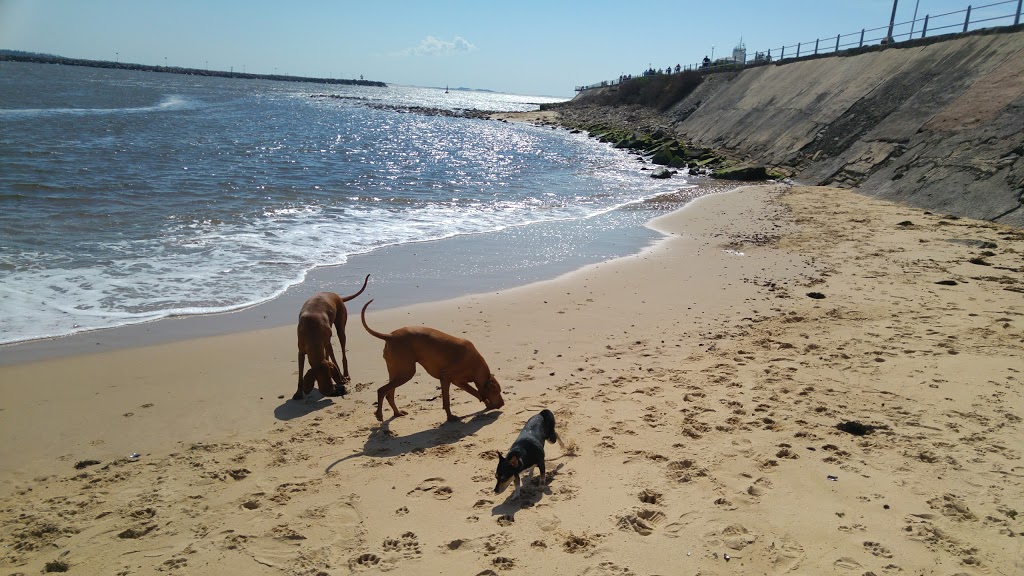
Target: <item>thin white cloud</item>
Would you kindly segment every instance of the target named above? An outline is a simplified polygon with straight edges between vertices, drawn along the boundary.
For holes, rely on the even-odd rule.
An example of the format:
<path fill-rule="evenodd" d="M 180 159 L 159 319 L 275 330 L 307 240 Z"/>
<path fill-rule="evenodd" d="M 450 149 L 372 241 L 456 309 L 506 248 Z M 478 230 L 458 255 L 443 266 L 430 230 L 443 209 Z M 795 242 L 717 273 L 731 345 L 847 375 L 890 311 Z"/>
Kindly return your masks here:
<path fill-rule="evenodd" d="M 442 56 L 456 53 L 476 51 L 476 46 L 463 38 L 457 36 L 451 41 L 445 40 L 431 36 L 427 36 L 418 46 L 404 50 L 400 54 L 408 56 Z"/>

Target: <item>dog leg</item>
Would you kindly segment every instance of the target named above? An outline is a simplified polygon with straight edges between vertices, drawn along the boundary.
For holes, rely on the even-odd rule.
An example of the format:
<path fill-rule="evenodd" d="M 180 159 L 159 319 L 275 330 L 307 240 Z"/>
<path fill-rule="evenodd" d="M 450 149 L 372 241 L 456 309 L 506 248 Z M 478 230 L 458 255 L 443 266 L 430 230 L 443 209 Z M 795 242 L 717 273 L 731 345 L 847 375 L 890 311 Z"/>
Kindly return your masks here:
<path fill-rule="evenodd" d="M 336 320 L 335 326 L 339 341 L 342 355 L 342 373 L 345 381 L 351 381 L 347 362 L 346 345 L 346 337 L 345 330 L 346 318 L 340 314 Z M 332 358 L 334 356 L 332 348 Z M 337 364 L 336 358 L 335 363 Z"/>
<path fill-rule="evenodd" d="M 518 473 L 514 477 L 514 492 L 512 498 L 514 500 L 519 499 L 521 492 L 521 481 Z"/>
<path fill-rule="evenodd" d="M 297 392 L 292 396 L 293 400 L 301 400 L 303 397 L 303 378 L 305 355 L 304 351 L 298 351 L 298 362 L 299 366 Z"/>
<path fill-rule="evenodd" d="M 483 402 L 483 399 L 479 391 L 475 388 L 468 382 L 464 382 L 452 381 L 451 383 L 455 385 L 468 393 L 478 400 Z"/>
<path fill-rule="evenodd" d="M 409 413 L 403 410 L 399 410 L 396 405 L 395 398 L 395 389 L 391 389 L 386 395 L 386 398 L 393 412 L 393 418 L 405 416 Z M 378 407 L 378 412 L 380 409 Z"/>
<path fill-rule="evenodd" d="M 450 386 L 453 384 L 471 395 L 479 401 L 483 401 L 481 394 L 468 382 L 449 380 L 442 374 L 441 383 L 443 404 L 447 417 L 448 421 L 459 421 L 461 418 L 452 414 L 450 408 Z"/>
<path fill-rule="evenodd" d="M 335 389 L 335 396 L 344 396 L 346 392 L 345 385 L 346 381 L 342 379 L 341 371 L 340 373 L 336 364 L 331 364 L 331 375 L 336 384 Z"/>
<path fill-rule="evenodd" d="M 393 412 L 393 417 L 398 417 L 405 416 L 407 413 L 398 409 L 394 400 L 395 389 L 410 380 L 414 374 L 410 375 L 397 378 L 392 378 L 389 383 L 379 388 L 378 393 L 377 408 L 375 414 L 378 421 L 383 421 L 383 401 L 386 398 Z"/>
<path fill-rule="evenodd" d="M 452 382 L 443 377 L 440 382 L 441 384 L 443 407 L 446 413 L 448 422 L 458 421 L 461 419 L 452 414 L 450 406 L 450 389 Z"/>
<path fill-rule="evenodd" d="M 330 359 L 335 367 L 339 366 L 333 347 L 330 341 L 328 340 L 325 346 L 325 357 Z"/>

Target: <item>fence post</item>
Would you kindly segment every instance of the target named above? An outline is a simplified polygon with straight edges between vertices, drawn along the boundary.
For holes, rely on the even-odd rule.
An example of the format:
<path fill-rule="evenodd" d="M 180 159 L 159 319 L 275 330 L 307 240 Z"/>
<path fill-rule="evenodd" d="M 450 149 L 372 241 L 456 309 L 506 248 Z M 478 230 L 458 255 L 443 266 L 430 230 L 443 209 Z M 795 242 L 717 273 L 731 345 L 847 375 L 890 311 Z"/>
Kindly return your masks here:
<path fill-rule="evenodd" d="M 929 19 L 929 15 L 925 15 L 924 23 L 922 31 L 921 38 L 925 38 L 926 36 L 928 25 Z"/>
<path fill-rule="evenodd" d="M 783 60 L 785 57 L 785 46 L 783 46 L 782 48 L 781 46 L 781 51 L 780 60 Z"/>
<path fill-rule="evenodd" d="M 798 58 L 800 57 L 801 45 L 803 43 L 798 43 L 797 47 L 797 51 L 796 58 Z"/>
<path fill-rule="evenodd" d="M 818 54 L 819 40 L 821 39 L 816 39 L 814 53 L 816 55 Z"/>
<path fill-rule="evenodd" d="M 1019 24 L 1022 10 L 1022 7 L 1024 7 L 1024 0 L 1018 0 L 1017 14 L 1016 15 L 1014 23 L 1015 26 Z"/>
<path fill-rule="evenodd" d="M 835 51 L 837 52 L 839 51 L 840 39 L 841 35 L 837 35 Z M 1024 0 L 1022 0 L 1020 1 L 1024 1 Z"/>
<path fill-rule="evenodd" d="M 969 4 L 966 11 L 965 23 L 964 21 L 963 31 L 965 34 L 968 30 L 968 29 L 970 18 L 971 10 L 972 8 Z"/>
<path fill-rule="evenodd" d="M 893 42 L 893 37 L 892 37 L 896 14 L 897 8 L 898 0 L 894 0 L 894 2 L 886 39 L 886 43 L 890 43 Z"/>
<path fill-rule="evenodd" d="M 859 47 L 863 47 L 864 37 L 865 31 L 863 28 L 860 35 L 860 40 Z"/>

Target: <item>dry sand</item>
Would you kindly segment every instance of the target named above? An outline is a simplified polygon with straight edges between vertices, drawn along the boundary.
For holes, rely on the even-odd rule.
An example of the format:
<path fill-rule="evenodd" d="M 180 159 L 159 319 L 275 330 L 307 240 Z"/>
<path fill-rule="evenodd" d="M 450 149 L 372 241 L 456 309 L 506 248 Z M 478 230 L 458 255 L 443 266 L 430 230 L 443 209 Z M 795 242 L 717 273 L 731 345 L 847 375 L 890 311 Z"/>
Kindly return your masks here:
<path fill-rule="evenodd" d="M 342 399 L 290 400 L 296 376 L 293 327 L 1 367 L 0 567 L 6 575 L 65 569 L 76 574 L 478 574 L 535 573 L 604 575 L 703 574 L 1024 574 L 1024 469 L 1021 436 L 1024 323 L 1024 232 L 981 222 L 943 217 L 833 189 L 763 186 L 712 196 L 652 223 L 669 236 L 643 254 L 585 268 L 558 279 L 498 293 L 368 314 L 370 325 L 384 331 L 408 324 L 427 324 L 472 339 L 504 384 L 506 407 L 490 414 L 465 393 L 453 390 L 453 410 L 466 420 L 444 425 L 437 383 L 422 373 L 396 393 L 399 406 L 411 414 L 379 426 L 373 416 L 375 388 L 386 381 L 380 342 L 365 334 L 356 316 L 367 295 L 355 300 L 348 330 L 353 393 Z M 520 501 L 493 494 L 494 450 L 506 451 L 527 418 L 545 406 L 555 412 L 567 449 L 548 446 L 549 486 L 527 479 Z M 866 425 L 873 432 L 860 436 L 836 429 L 844 421 Z"/>

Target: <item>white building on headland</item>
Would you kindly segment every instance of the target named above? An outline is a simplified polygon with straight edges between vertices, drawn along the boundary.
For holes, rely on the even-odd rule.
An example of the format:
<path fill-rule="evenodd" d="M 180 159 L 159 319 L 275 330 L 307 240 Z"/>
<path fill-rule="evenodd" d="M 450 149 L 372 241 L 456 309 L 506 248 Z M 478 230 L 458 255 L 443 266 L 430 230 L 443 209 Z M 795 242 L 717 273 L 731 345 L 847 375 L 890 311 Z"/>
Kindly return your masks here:
<path fill-rule="evenodd" d="M 716 59 L 714 65 L 739 64 L 743 65 L 746 61 L 746 48 L 741 36 L 739 44 L 733 49 L 731 57 L 723 57 Z"/>
<path fill-rule="evenodd" d="M 733 49 L 732 57 L 734 62 L 742 64 L 746 62 L 746 48 L 741 36 L 739 44 Z"/>

